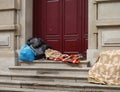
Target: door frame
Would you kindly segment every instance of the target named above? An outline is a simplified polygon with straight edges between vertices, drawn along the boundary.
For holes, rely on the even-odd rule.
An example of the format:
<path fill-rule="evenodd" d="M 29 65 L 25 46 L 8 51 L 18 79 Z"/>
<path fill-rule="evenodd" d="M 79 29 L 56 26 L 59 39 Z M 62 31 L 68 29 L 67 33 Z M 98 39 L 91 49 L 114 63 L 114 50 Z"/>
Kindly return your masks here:
<path fill-rule="evenodd" d="M 81 52 L 79 53 L 84 53 L 85 54 L 88 47 L 88 41 L 87 43 L 88 37 L 86 36 L 89 36 L 84 34 L 88 34 L 88 28 L 89 27 L 85 27 L 87 23 L 87 26 L 88 26 L 88 22 L 87 22 L 88 20 L 86 15 L 84 18 L 84 14 L 87 14 L 88 16 L 88 10 L 87 6 L 88 8 L 87 4 L 88 6 L 88 1 L 86 0 L 84 1 L 79 1 L 81 2 L 78 1 L 80 5 L 81 6 L 78 6 L 77 10 L 80 10 L 81 10 L 81 13 L 78 13 L 78 11 L 76 12 L 79 14 L 76 16 L 80 16 L 79 19 L 80 20 L 76 22 L 80 23 L 81 26 L 80 31 L 81 29 L 86 31 L 82 32 L 80 32 L 80 40 L 82 41 L 78 42 L 81 44 L 81 47 L 79 51 Z M 44 8 L 44 9 L 39 6 L 38 4 L 42 3 L 42 0 L 41 1 L 37 0 L 39 1 L 35 2 L 34 8 L 36 8 L 34 10 L 37 15 L 37 16 L 41 16 L 37 18 L 39 19 L 35 18 L 33 19 L 38 20 L 40 20 L 35 22 L 34 22 L 33 26 L 34 24 L 34 33 L 35 33 L 34 36 L 36 36 L 38 34 L 39 35 L 44 39 L 46 39 L 42 33 L 42 31 L 41 33 L 40 30 L 44 30 L 43 29 L 43 27 L 45 31 L 46 29 L 45 25 L 42 26 L 42 24 L 47 24 L 45 23 L 41 23 L 46 19 L 44 17 L 46 17 L 41 15 L 41 13 L 38 13 L 39 9 L 42 13 L 42 14 L 46 14 L 44 10 L 46 10 L 45 6 Z M 64 3 L 62 2 L 63 3 L 62 7 L 63 5 L 62 9 L 64 7 L 63 4 L 64 6 L 65 1 Z M 62 11 L 60 12 L 64 14 L 64 11 L 59 10 Z M 39 31 L 40 32 L 36 32 L 35 31 L 35 30 L 39 30 Z M 40 27 L 38 27 L 38 24 L 40 24 Z M 64 27 L 63 28 L 65 27 L 63 26 L 65 25 L 59 25 Z M 83 22 L 80 22 L 81 19 Z M 38 22 L 41 20 L 42 22 Z M 62 48 L 61 51 L 63 50 Z M 44 6 L 46 5 L 42 5 Z M 40 18 L 42 17 L 44 18 Z M 63 16 L 62 18 L 64 18 Z M 66 29 L 64 29 L 62 29 L 64 30 Z M 61 4 L 61 1 L 60 2 Z M 62 21 L 63 23 L 63 20 Z"/>
<path fill-rule="evenodd" d="M 24 44 L 26 40 L 27 39 L 33 36 L 33 17 L 31 16 L 28 17 L 28 15 L 34 12 L 33 9 L 33 0 L 25 0 L 25 5 L 23 1 L 22 6 L 21 8 L 24 15 L 20 17 L 22 18 L 21 19 L 22 23 L 21 21 L 22 29 L 22 33 L 23 37 L 19 38 L 23 41 L 23 40 L 25 41 L 21 43 Z M 89 29 L 88 27 L 88 36 L 90 34 Z M 88 0 L 88 5 L 91 1 L 92 0 Z M 88 6 L 88 10 L 90 8 L 89 4 Z M 88 13 L 88 19 L 90 17 Z M 89 42 L 89 37 L 88 39 L 88 44 Z M 89 48 L 89 43 L 88 45 L 88 50 Z"/>

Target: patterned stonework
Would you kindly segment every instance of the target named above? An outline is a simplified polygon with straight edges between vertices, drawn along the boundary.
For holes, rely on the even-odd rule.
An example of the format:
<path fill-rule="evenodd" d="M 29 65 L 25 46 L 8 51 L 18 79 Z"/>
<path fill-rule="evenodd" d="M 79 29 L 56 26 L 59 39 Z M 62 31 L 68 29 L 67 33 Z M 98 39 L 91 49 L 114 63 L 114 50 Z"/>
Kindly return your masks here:
<path fill-rule="evenodd" d="M 101 53 L 98 59 L 92 68 L 89 72 L 89 74 L 88 81 L 91 82 L 98 83 L 109 84 L 116 85 L 120 85 L 120 50 L 114 50 L 110 51 L 106 51 Z"/>

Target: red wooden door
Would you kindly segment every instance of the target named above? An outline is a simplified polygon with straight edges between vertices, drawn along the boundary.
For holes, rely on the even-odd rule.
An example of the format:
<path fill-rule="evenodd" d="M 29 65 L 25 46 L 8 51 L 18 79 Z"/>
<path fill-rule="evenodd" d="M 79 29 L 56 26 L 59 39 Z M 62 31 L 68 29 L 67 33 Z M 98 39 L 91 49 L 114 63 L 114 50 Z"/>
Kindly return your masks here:
<path fill-rule="evenodd" d="M 33 30 L 34 36 L 37 36 L 43 38 L 46 43 L 50 45 L 55 49 L 60 51 L 63 53 L 71 54 L 72 53 L 76 54 L 80 53 L 85 54 L 88 46 L 88 40 L 87 42 L 88 36 L 87 38 L 88 32 L 88 0 L 34 0 L 34 13 L 33 17 L 34 21 L 34 25 Z"/>

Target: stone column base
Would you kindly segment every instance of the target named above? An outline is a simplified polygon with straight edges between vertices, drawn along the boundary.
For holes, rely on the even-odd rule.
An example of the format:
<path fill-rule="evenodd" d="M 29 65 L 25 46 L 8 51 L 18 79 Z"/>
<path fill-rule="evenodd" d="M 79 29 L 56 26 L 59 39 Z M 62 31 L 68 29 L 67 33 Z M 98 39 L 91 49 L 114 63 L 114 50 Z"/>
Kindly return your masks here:
<path fill-rule="evenodd" d="M 93 65 L 96 61 L 99 55 L 99 53 L 98 49 L 88 49 L 87 52 L 87 60 L 90 61 L 90 66 L 94 66 Z"/>
<path fill-rule="evenodd" d="M 14 62 L 16 62 L 15 57 L 15 52 L 13 51 L 0 51 L 0 72 L 3 71 L 1 72 L 5 72 L 9 70 L 8 68 L 11 66 L 15 66 L 16 63 Z"/>

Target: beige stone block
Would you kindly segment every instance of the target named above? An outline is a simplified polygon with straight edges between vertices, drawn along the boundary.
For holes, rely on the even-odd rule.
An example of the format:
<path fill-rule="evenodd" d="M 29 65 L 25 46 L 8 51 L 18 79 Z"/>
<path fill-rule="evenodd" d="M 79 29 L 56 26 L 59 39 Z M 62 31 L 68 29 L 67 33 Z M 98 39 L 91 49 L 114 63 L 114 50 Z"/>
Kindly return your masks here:
<path fill-rule="evenodd" d="M 13 48 L 14 41 L 13 38 L 13 34 L 11 32 L 5 31 L 7 32 L 0 32 L 0 51 L 9 50 Z"/>
<path fill-rule="evenodd" d="M 22 86 L 20 84 L 10 83 L 1 83 L 0 86 L 1 87 L 14 88 L 20 88 Z"/>
<path fill-rule="evenodd" d="M 3 53 L 5 52 L 3 51 L 7 51 L 11 50 L 11 51 L 15 50 L 16 44 L 16 40 L 15 42 L 16 38 L 14 35 L 14 31 L 7 31 L 3 32 L 5 31 L 0 31 L 0 52 L 1 50 L 0 54 Z M 5 54 L 10 54 L 8 52 Z"/>
<path fill-rule="evenodd" d="M 5 76 L 7 75 L 4 76 L 0 75 L 0 80 L 11 80 L 11 76 Z"/>
<path fill-rule="evenodd" d="M 102 46 L 120 46 L 120 31 L 104 31 L 106 32 L 102 32 Z"/>
<path fill-rule="evenodd" d="M 3 34 L 5 35 L 1 34 L 0 35 L 0 46 L 10 46 L 10 41 L 9 43 L 10 38 L 10 34 Z"/>
<path fill-rule="evenodd" d="M 100 86 L 96 87 L 96 84 L 95 87 L 90 87 L 90 86 L 85 88 L 85 91 L 83 92 L 119 92 L 119 89 L 115 88 L 104 87 L 100 87 L 101 85 L 99 83 Z"/>
<path fill-rule="evenodd" d="M 5 31 L 12 30 L 17 30 L 17 27 L 19 26 L 15 25 L 0 25 L 0 31 L 4 31 L 7 30 Z"/>
<path fill-rule="evenodd" d="M 12 9 L 11 11 L 0 11 L 0 25 L 10 25 L 15 24 L 15 13 Z"/>
<path fill-rule="evenodd" d="M 99 56 L 99 51 L 96 49 L 88 49 L 87 52 L 87 60 L 90 61 L 90 66 L 93 66 Z"/>
<path fill-rule="evenodd" d="M 120 10 L 119 12 L 120 6 L 120 2 L 115 2 L 111 1 L 113 2 L 109 2 L 105 3 L 107 2 L 103 3 L 105 2 L 99 3 L 98 4 L 98 20 L 111 19 L 120 19 Z"/>
<path fill-rule="evenodd" d="M 0 56 L 0 72 L 3 71 L 1 72 L 5 71 L 5 72 L 10 70 L 7 68 L 15 65 L 15 58 L 14 58 L 12 53 L 8 55 L 4 54 L 7 52 L 3 52 L 3 54 L 4 55 Z M 0 53 L 0 55 L 1 55 L 1 54 Z M 8 56 L 8 57 L 7 58 L 7 56 Z M 10 56 L 11 56 L 11 57 L 10 58 Z"/>
<path fill-rule="evenodd" d="M 113 26 L 120 26 L 120 19 L 112 19 L 108 20 L 98 20 L 97 19 L 96 24 L 97 27 L 110 26 L 108 27 Z"/>
<path fill-rule="evenodd" d="M 99 30 L 99 45 L 104 46 L 111 46 L 115 47 L 120 46 L 120 27 L 108 27 L 104 28 L 99 28 L 98 32 Z"/>
<path fill-rule="evenodd" d="M 17 0 L 0 0 L 0 10 L 4 9 L 15 8 L 15 1 Z"/>

